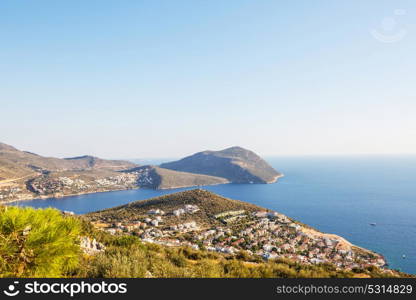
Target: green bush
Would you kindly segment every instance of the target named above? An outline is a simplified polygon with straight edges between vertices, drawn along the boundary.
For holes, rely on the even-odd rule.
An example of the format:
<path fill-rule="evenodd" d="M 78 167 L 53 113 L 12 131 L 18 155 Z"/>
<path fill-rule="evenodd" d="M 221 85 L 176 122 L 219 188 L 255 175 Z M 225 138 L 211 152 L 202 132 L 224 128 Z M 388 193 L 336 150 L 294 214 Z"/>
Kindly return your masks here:
<path fill-rule="evenodd" d="M 78 240 L 81 228 L 79 220 L 72 217 L 65 217 L 57 210 L 49 208 L 45 209 L 22 208 L 16 207 L 0 207 L 0 277 L 61 277 L 75 270 L 78 265 L 80 254 L 80 250 Z"/>

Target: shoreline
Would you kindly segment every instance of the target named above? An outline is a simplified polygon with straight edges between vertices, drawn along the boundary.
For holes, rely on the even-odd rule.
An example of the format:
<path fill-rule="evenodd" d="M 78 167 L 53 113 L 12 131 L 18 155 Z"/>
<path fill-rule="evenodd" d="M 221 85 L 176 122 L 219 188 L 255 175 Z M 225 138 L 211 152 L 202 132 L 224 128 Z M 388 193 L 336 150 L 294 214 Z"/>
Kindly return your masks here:
<path fill-rule="evenodd" d="M 223 185 L 227 184 L 231 184 L 231 182 L 226 182 L 222 183 L 217 183 L 201 185 L 181 186 L 169 187 L 157 188 L 152 190 L 168 190 L 172 189 L 187 188 L 197 187 L 210 186 Z"/>
<path fill-rule="evenodd" d="M 202 185 L 180 186 L 171 187 L 159 188 L 137 187 L 137 188 L 115 189 L 104 191 L 87 192 L 70 194 L 60 195 L 47 196 L 31 197 L 24 198 L 16 200 L 8 200 L 0 202 L 0 205 L 6 205 L 12 203 L 24 201 L 39 200 L 46 200 L 56 198 L 56 199 L 69 197 L 76 196 L 88 195 L 93 194 L 106 193 L 123 191 L 134 190 L 146 189 L 153 190 L 168 190 L 172 189 L 186 188 L 209 186 L 226 184 L 230 184 L 230 182 L 225 182 L 227 183 L 219 183 Z"/>
<path fill-rule="evenodd" d="M 142 188 L 138 187 L 136 188 L 116 189 L 105 191 L 86 192 L 82 193 L 67 194 L 63 195 L 47 196 L 34 197 L 15 200 L 11 200 L 0 202 L 0 205 L 5 205 L 11 203 L 24 201 L 39 200 L 46 200 L 55 198 L 60 199 L 58 198 L 63 198 L 75 196 L 79 196 L 93 194 L 103 193 L 112 192 L 122 191 L 133 190 L 137 190 Z"/>
<path fill-rule="evenodd" d="M 85 195 L 102 193 L 122 191 L 133 190 L 146 189 L 146 187 L 138 187 L 136 188 L 114 189 L 103 191 L 99 191 L 85 192 L 69 194 L 62 195 L 40 196 L 36 196 L 26 197 L 19 199 L 7 200 L 0 202 L 0 205 L 7 205 L 11 203 L 19 202 L 23 201 L 40 200 L 46 200 L 56 198 L 63 198 L 68 197 Z M 170 187 L 156 188 L 147 188 L 154 190 L 166 190 L 184 188 L 200 187 L 207 186 L 212 186 L 226 184 L 232 184 L 232 182 L 226 182 L 222 183 L 217 183 L 201 185 L 179 186 Z M 272 184 L 278 182 L 278 179 L 284 177 L 283 173 L 275 176 L 272 181 L 265 182 L 265 184 Z"/>
<path fill-rule="evenodd" d="M 266 184 L 270 184 L 278 182 L 278 178 L 279 179 L 285 176 L 283 173 L 279 173 L 281 174 L 275 176 L 271 181 L 266 182 Z"/>

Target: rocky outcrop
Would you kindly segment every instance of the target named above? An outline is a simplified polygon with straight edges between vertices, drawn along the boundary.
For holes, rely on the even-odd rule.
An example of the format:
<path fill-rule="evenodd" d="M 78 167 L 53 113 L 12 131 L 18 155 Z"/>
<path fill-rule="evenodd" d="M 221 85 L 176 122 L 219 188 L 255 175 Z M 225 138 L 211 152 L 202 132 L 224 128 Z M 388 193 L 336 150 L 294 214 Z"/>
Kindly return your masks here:
<path fill-rule="evenodd" d="M 105 246 L 94 239 L 84 236 L 83 236 L 81 237 L 80 238 L 80 247 L 84 253 L 90 255 L 94 255 L 99 253 L 105 251 Z"/>

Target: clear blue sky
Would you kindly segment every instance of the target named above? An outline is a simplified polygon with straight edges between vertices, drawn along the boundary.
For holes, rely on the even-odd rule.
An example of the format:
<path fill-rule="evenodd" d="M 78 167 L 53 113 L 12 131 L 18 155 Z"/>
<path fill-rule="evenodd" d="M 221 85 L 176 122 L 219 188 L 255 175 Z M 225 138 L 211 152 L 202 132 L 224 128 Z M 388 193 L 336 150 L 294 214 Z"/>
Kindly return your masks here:
<path fill-rule="evenodd" d="M 238 144 L 264 155 L 295 154 L 416 153 L 416 38 L 416 1 L 384 1 L 380 0 L 352 1 L 310 0 L 230 1 L 171 0 L 123 1 L 96 0 L 46 1 L 1 0 L 0 5 L 0 141 L 41 154 L 61 157 L 89 154 L 110 158 L 168 157 L 181 156 L 205 149 L 219 149 Z"/>

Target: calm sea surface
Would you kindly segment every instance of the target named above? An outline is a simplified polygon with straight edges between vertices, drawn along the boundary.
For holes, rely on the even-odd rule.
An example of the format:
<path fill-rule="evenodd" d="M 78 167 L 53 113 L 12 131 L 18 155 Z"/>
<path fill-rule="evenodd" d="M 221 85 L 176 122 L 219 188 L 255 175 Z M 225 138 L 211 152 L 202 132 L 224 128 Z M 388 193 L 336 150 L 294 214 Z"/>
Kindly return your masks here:
<path fill-rule="evenodd" d="M 205 187 L 206 189 L 226 197 L 245 201 L 278 211 L 325 232 L 341 235 L 353 243 L 385 255 L 391 267 L 407 272 L 416 274 L 416 156 L 353 156 L 349 157 L 290 157 L 268 158 L 270 164 L 286 175 L 278 183 L 267 185 L 243 185 L 231 184 Z M 115 192 L 101 193 L 55 199 L 23 201 L 15 205 L 39 207 L 55 207 L 59 209 L 73 211 L 80 214 L 124 204 L 132 201 L 145 199 L 186 189 L 160 190 L 150 190 L 142 189 Z M 377 223 L 372 227 L 370 223 Z"/>

